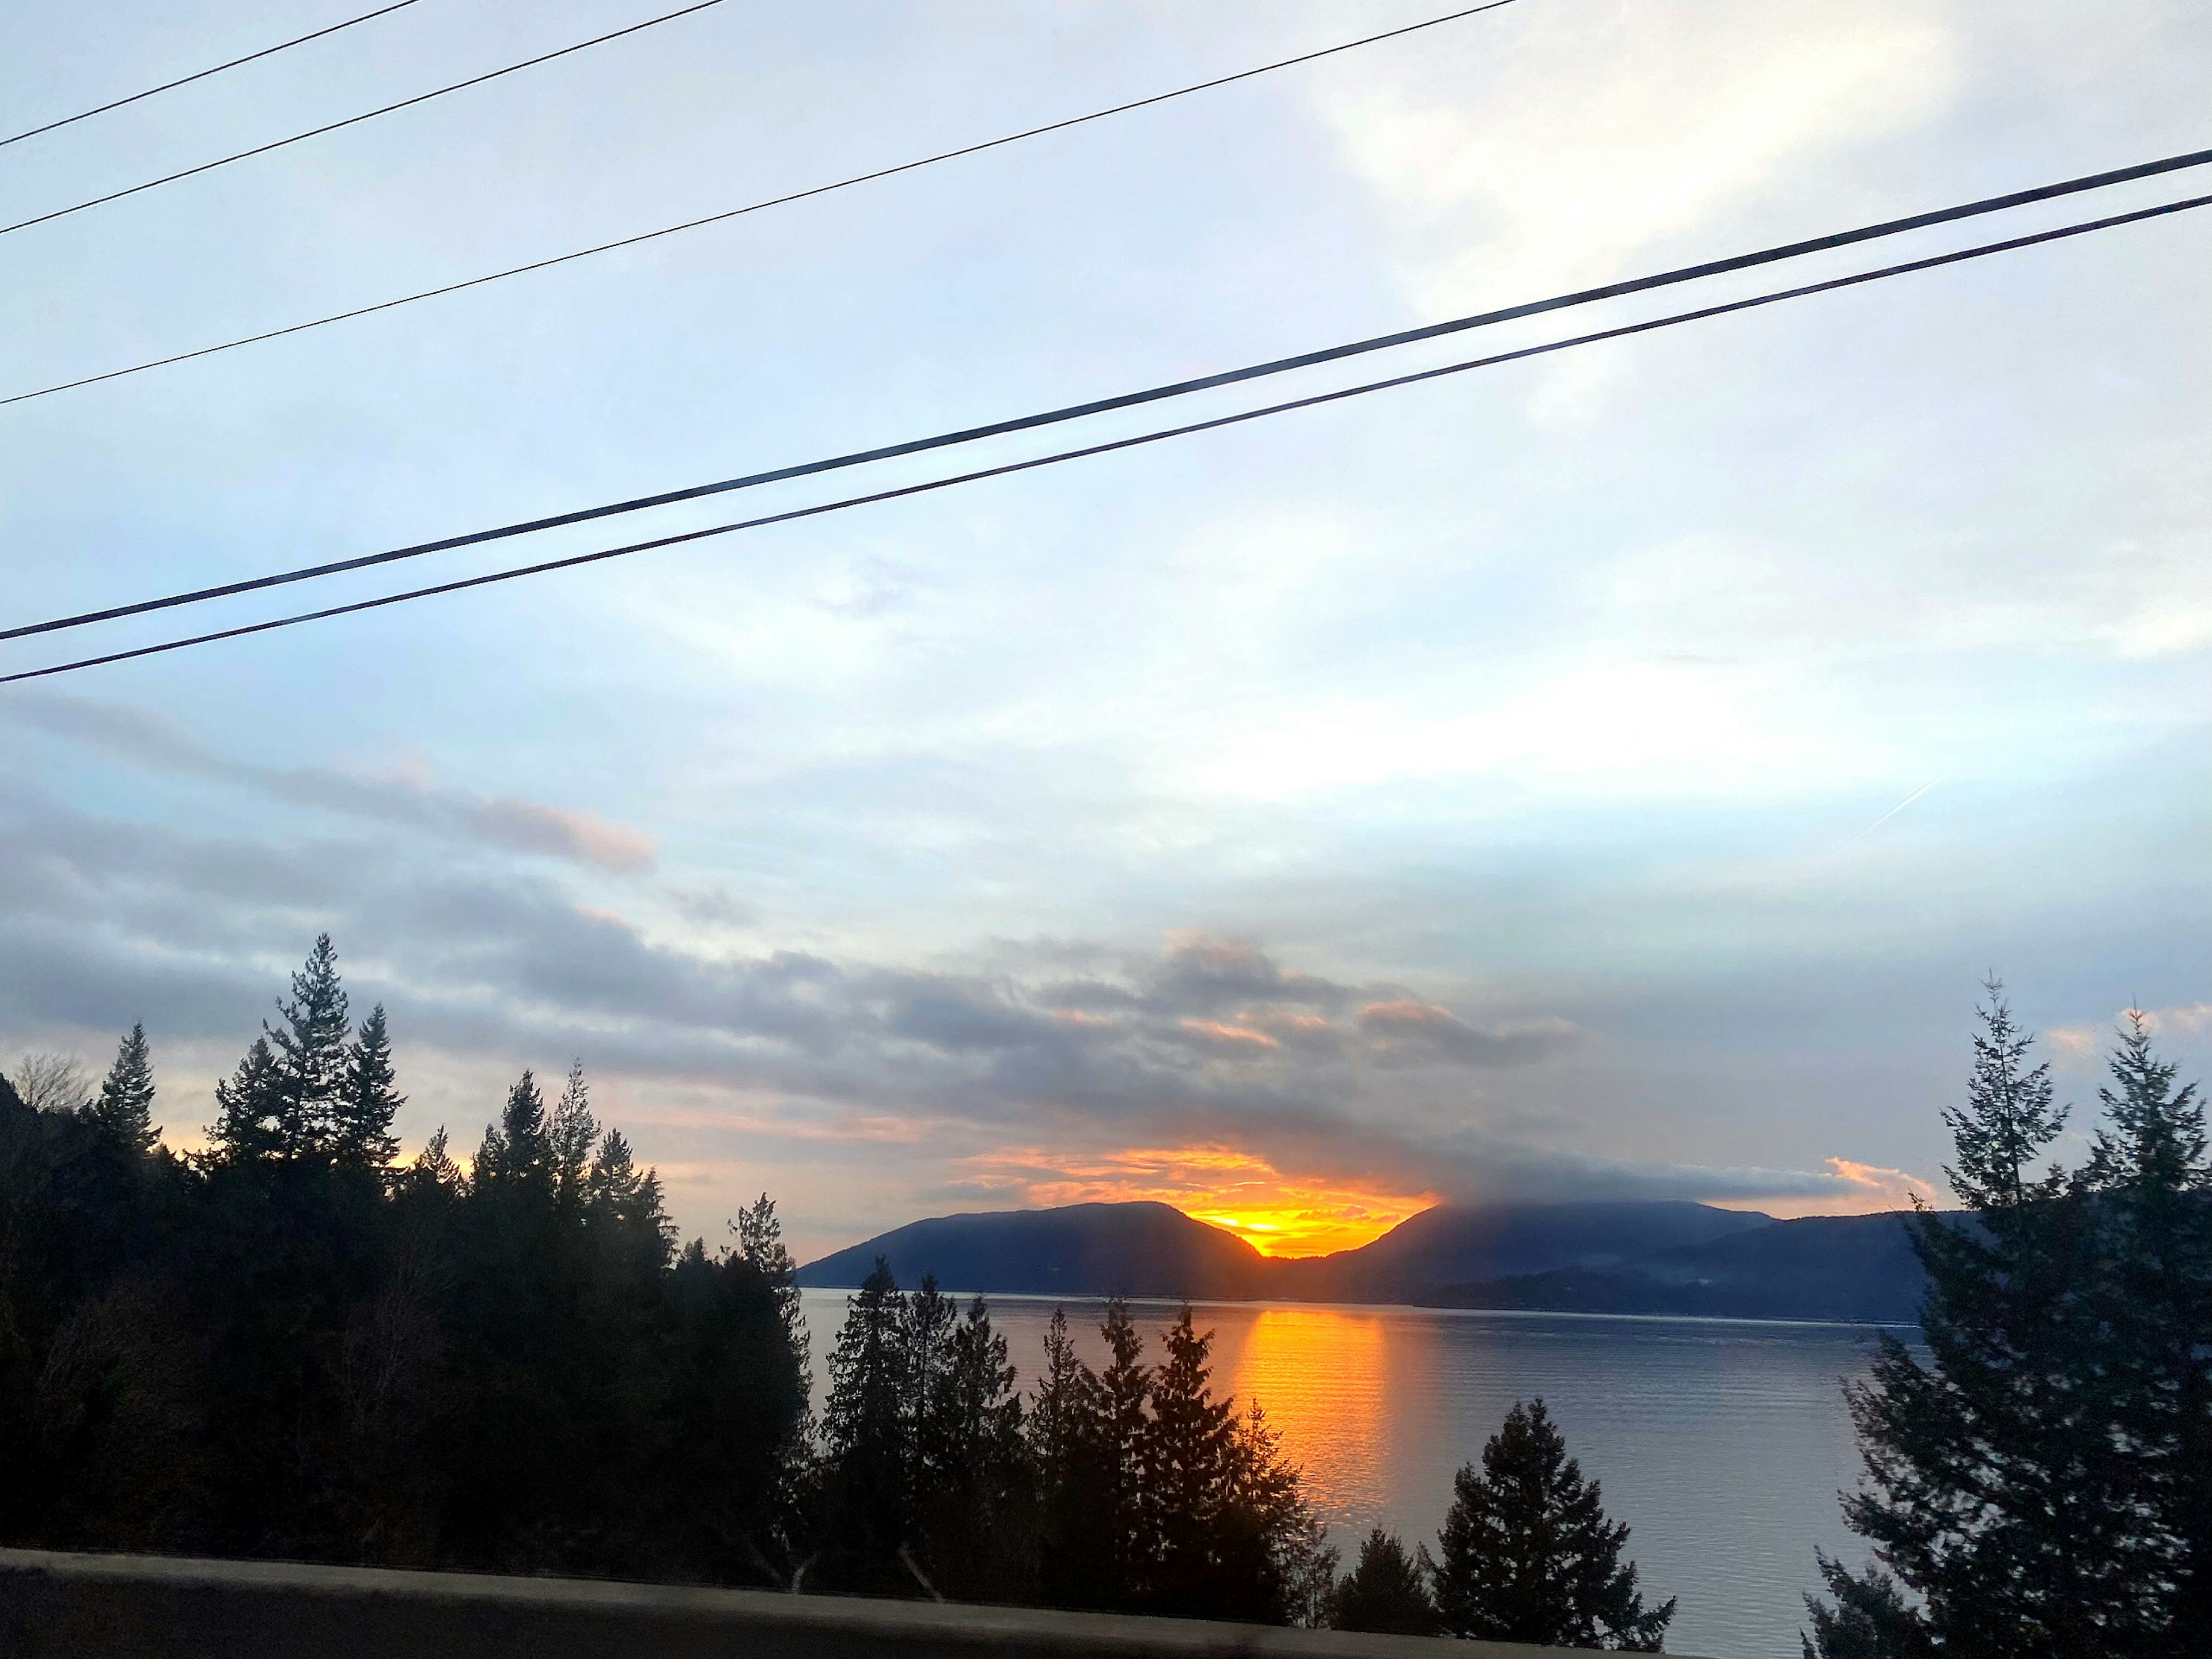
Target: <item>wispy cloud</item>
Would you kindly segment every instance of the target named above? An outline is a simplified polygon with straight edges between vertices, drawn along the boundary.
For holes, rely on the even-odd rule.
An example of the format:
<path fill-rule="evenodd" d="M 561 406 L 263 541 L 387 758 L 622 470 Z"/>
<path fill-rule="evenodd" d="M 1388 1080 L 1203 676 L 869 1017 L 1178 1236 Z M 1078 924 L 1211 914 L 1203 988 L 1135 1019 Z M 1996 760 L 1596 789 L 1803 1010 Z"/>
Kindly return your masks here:
<path fill-rule="evenodd" d="M 147 711 L 118 704 L 50 695 L 20 695 L 0 703 L 0 717 L 144 769 L 248 789 L 287 804 L 345 817 L 404 827 L 417 832 L 628 873 L 651 870 L 659 856 L 653 839 L 641 831 L 581 810 L 444 788 L 416 775 L 356 774 L 321 766 L 275 768 L 225 757 L 201 744 L 179 723 Z"/>

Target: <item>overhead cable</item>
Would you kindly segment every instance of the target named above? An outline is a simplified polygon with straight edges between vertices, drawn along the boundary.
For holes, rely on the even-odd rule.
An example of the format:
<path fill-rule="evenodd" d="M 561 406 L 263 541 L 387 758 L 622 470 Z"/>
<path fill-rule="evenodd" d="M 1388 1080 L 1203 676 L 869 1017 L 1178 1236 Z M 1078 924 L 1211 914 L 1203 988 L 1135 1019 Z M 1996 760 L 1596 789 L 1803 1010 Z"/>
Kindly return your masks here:
<path fill-rule="evenodd" d="M 1447 24 L 1514 3 L 1516 0 L 1490 0 L 1486 3 L 1034 127 L 872 170 L 641 233 L 285 326 L 1 398 L 0 406 L 41 398 L 313 330 L 661 239 L 1101 120 Z"/>
<path fill-rule="evenodd" d="M 1880 281 L 2212 205 L 2209 194 L 1998 241 L 1340 389 L 1214 418 L 939 478 L 449 581 L 396 593 L 1 676 L 0 684 L 37 679 L 410 602 L 885 501 L 896 500 L 1133 448 L 1468 372 Z"/>
<path fill-rule="evenodd" d="M 2 148 L 127 106 L 297 46 L 331 35 L 416 3 L 418 0 L 394 0 L 392 3 L 129 95 L 0 139 Z"/>
<path fill-rule="evenodd" d="M 1069 422 L 1536 315 L 1660 289 L 2212 162 L 2209 149 L 1548 298 L 987 424 L 397 548 L 0 630 L 0 641 L 57 631 L 358 569 Z"/>
<path fill-rule="evenodd" d="M 475 76 L 349 117 L 2 227 L 0 236 L 59 219 L 351 126 L 463 90 L 723 4 L 723 0 L 696 0 L 696 3 Z"/>

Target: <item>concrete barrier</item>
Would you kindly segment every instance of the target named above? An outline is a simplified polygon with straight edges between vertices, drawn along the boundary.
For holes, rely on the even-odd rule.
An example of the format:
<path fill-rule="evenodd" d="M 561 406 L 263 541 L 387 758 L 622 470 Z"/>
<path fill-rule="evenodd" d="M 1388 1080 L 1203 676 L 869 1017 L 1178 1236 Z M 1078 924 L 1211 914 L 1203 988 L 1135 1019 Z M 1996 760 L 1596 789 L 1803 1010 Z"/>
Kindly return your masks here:
<path fill-rule="evenodd" d="M 1443 1650 L 1431 1639 L 991 1607 L 785 1595 L 764 1591 L 243 1561 L 0 1550 L 0 1656 L 7 1659 L 1523 1659 L 1566 1650 L 1459 1641 Z"/>

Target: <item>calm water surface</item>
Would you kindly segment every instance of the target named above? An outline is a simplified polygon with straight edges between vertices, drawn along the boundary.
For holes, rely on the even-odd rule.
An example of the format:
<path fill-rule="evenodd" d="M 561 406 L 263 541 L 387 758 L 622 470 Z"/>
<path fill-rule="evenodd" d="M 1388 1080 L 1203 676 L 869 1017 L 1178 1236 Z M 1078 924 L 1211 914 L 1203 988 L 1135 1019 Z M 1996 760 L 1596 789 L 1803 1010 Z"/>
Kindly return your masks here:
<path fill-rule="evenodd" d="M 1718 1659 L 1796 1659 L 1804 1591 L 1818 1589 L 1814 1546 L 1856 1563 L 1864 1552 L 1843 1528 L 1836 1493 L 1856 1480 L 1856 1456 L 1838 1382 L 1865 1371 L 1875 1335 L 1864 1327 L 1726 1321 L 1260 1304 L 1200 1304 L 1200 1326 L 1215 1330 L 1216 1388 L 1262 1404 L 1347 1560 L 1372 1524 L 1433 1543 L 1458 1466 L 1476 1458 L 1516 1398 L 1544 1395 L 1586 1474 L 1601 1481 L 1607 1511 L 1632 1528 L 1629 1546 L 1648 1598 L 1680 1597 L 1668 1648 Z M 991 1297 L 994 1321 L 1007 1335 L 1025 1392 L 1038 1371 L 1050 1300 Z M 842 1320 L 843 1292 L 805 1292 L 820 1396 L 824 1361 Z M 1095 1303 L 1067 1304 L 1086 1358 L 1103 1364 Z M 1173 1304 L 1137 1304 L 1139 1325 L 1156 1327 L 1174 1318 Z"/>

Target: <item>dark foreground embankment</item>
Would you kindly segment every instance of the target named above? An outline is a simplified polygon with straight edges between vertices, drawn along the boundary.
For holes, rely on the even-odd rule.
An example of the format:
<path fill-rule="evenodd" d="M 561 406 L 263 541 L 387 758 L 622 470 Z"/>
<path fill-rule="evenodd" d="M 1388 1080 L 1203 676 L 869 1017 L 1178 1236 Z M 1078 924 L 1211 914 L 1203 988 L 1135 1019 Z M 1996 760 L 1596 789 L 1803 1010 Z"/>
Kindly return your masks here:
<path fill-rule="evenodd" d="M 0 1550 L 0 1654 L 20 1659 L 1509 1659 L 1566 1650 L 1013 1608 L 788 1595 L 771 1592 L 295 1565 Z"/>

